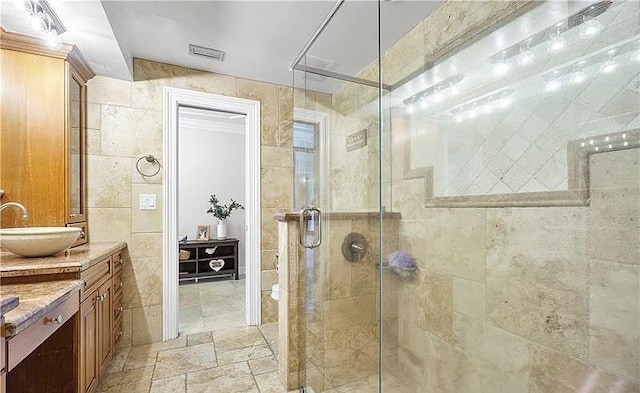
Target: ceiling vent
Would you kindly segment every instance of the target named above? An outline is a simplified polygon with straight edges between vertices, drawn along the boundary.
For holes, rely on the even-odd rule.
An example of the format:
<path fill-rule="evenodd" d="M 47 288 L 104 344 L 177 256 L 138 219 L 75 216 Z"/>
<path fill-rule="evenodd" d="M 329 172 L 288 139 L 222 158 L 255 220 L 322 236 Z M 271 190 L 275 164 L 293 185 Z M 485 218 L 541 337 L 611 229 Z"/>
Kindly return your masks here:
<path fill-rule="evenodd" d="M 220 61 L 223 61 L 225 52 L 220 50 L 189 44 L 189 52 L 191 55 L 203 57 Z"/>
<path fill-rule="evenodd" d="M 335 68 L 335 61 L 330 60 L 310 55 L 306 55 L 301 63 L 307 66 L 323 70 L 330 71 Z M 307 73 L 306 78 L 311 80 L 318 81 L 324 81 L 327 77 L 320 75 L 311 73 Z"/>

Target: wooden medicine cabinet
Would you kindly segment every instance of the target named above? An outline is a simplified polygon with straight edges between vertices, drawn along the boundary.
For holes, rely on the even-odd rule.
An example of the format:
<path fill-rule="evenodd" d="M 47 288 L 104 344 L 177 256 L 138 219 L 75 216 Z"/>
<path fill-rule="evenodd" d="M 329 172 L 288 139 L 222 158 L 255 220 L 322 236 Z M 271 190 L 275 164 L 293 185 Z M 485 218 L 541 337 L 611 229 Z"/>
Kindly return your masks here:
<path fill-rule="evenodd" d="M 0 187 L 5 193 L 2 198 L 2 203 L 13 201 L 21 203 L 28 209 L 30 218 L 23 223 L 18 209 L 6 209 L 2 212 L 1 227 L 32 226 L 78 226 L 85 230 L 76 244 L 87 243 L 86 184 L 86 82 L 95 75 L 76 46 L 64 44 L 58 49 L 48 49 L 39 38 L 7 32 L 0 28 L 0 41 L 3 96 L 0 108 L 2 121 L 0 131 Z"/>

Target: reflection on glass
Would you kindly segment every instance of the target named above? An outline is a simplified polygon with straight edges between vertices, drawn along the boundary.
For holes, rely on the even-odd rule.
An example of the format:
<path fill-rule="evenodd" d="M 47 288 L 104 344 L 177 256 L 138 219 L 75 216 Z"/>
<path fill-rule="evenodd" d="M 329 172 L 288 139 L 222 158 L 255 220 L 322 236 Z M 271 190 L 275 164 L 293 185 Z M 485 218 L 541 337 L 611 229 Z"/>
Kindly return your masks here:
<path fill-rule="evenodd" d="M 294 175 L 294 208 L 299 209 L 317 203 L 315 199 L 316 193 L 317 158 L 316 139 L 316 126 L 313 124 L 296 121 L 293 126 L 293 153 Z"/>
<path fill-rule="evenodd" d="M 567 152 L 569 143 L 639 128 L 640 122 L 637 93 L 640 45 L 638 18 L 639 2 L 602 2 L 587 6 L 582 2 L 545 4 L 510 22 L 468 46 L 394 90 L 390 95 L 394 104 L 403 107 L 411 123 L 412 145 L 411 164 L 413 168 L 433 167 L 433 196 L 466 196 L 567 190 L 570 182 L 569 169 L 574 158 Z M 612 135 L 612 150 L 625 142 L 620 135 Z"/>
<path fill-rule="evenodd" d="M 81 87 L 78 82 L 72 79 L 70 91 L 71 100 L 70 123 L 70 160 L 69 165 L 70 175 L 70 214 L 73 216 L 81 213 L 81 167 L 80 154 L 82 153 L 80 129 L 81 125 L 81 105 L 80 101 L 81 95 Z"/>

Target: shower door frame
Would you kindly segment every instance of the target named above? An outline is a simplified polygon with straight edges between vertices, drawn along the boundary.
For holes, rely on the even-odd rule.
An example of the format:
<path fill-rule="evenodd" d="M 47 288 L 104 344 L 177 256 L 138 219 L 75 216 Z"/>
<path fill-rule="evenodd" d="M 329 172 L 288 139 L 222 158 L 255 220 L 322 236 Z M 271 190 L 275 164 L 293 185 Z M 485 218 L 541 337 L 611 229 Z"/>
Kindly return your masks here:
<path fill-rule="evenodd" d="M 383 219 L 384 214 L 382 196 L 383 179 L 382 160 L 383 138 L 382 134 L 385 124 L 390 118 L 390 113 L 383 114 L 383 92 L 391 90 L 391 86 L 382 83 L 380 38 L 381 40 L 380 21 L 380 0 L 377 1 L 378 24 L 377 29 L 377 57 L 374 61 L 378 62 L 377 82 L 370 80 L 300 64 L 319 36 L 335 15 L 345 0 L 337 0 L 334 6 L 291 65 L 290 69 L 294 75 L 293 80 L 293 87 L 296 88 L 295 77 L 296 70 L 304 74 L 312 74 L 370 87 L 377 89 L 377 135 L 376 140 L 378 151 L 376 159 L 378 188 L 377 197 L 377 209 L 378 223 L 375 229 L 378 233 L 378 244 L 374 245 L 378 256 L 378 277 L 376 281 L 376 296 L 381 297 L 382 290 L 381 257 L 382 253 Z M 294 120 L 300 120 L 318 124 L 316 116 L 320 114 L 325 114 L 325 128 L 321 124 L 317 131 L 321 133 L 318 139 L 319 168 L 320 183 L 318 199 L 324 207 L 330 206 L 330 195 L 326 185 L 329 173 L 328 141 L 329 121 L 329 114 L 295 107 L 294 99 Z M 306 334 L 302 333 L 297 340 L 301 341 L 299 348 L 298 382 L 300 391 L 304 392 L 307 386 L 306 359 L 306 354 L 302 352 L 306 345 Z M 377 369 L 378 390 L 380 391 L 382 372 L 382 337 L 380 333 L 382 329 L 382 319 L 373 322 L 379 331 L 376 345 L 378 354 Z M 298 332 L 305 332 L 307 320 L 306 313 L 297 316 L 299 327 Z M 298 245 L 300 251 L 297 263 L 306 263 L 306 248 L 301 245 Z M 329 212 L 323 211 L 321 215 L 321 220 L 327 220 Z M 377 313 L 381 317 L 382 303 L 377 304 Z M 306 303 L 306 293 L 298 293 L 298 296 L 304 297 L 303 303 Z M 306 286 L 302 292 L 306 292 Z M 299 116 L 304 113 L 305 117 Z M 307 90 L 303 85 L 302 89 Z M 303 230 L 299 226 L 298 230 Z"/>

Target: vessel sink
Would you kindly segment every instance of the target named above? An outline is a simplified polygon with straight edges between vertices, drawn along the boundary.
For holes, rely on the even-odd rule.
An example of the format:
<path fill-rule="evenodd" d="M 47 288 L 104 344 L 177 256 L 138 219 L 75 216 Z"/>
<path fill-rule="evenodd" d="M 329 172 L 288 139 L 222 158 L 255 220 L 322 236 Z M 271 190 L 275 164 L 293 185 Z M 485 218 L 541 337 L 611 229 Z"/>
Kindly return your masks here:
<path fill-rule="evenodd" d="M 74 243 L 81 234 L 82 229 L 74 227 L 28 227 L 24 228 L 10 228 L 0 229 L 0 245 L 7 250 L 15 254 L 27 257 L 40 257 L 52 255 L 66 249 Z"/>

